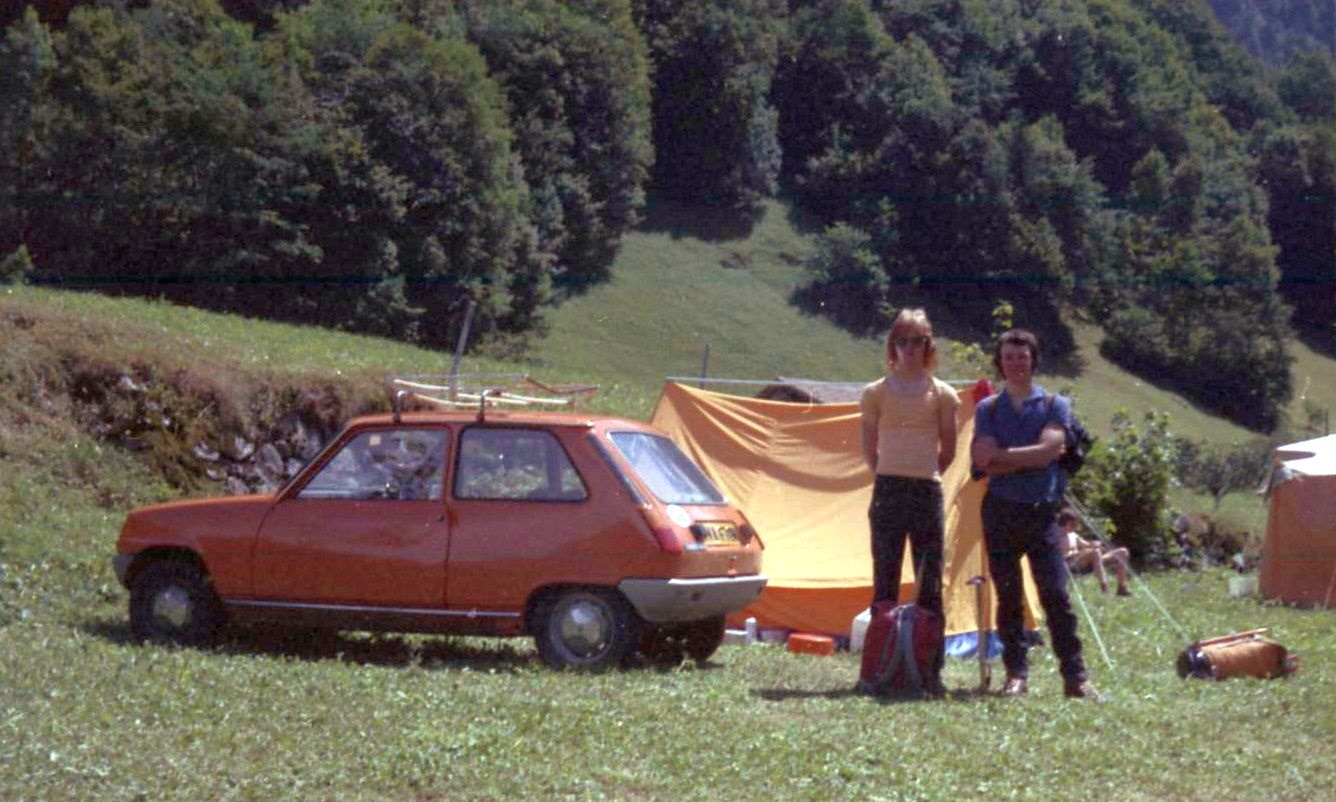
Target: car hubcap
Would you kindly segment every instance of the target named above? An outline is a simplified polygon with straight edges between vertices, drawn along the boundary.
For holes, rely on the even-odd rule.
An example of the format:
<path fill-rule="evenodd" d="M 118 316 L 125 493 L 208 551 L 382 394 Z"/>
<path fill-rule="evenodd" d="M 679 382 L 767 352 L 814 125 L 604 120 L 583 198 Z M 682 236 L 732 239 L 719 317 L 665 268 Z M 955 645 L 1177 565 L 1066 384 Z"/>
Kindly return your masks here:
<path fill-rule="evenodd" d="M 560 620 L 558 634 L 562 647 L 575 658 L 585 659 L 595 656 L 606 647 L 611 627 L 611 621 L 606 612 L 599 604 L 581 600 L 567 606 Z"/>
<path fill-rule="evenodd" d="M 191 603 L 189 595 L 185 589 L 175 586 L 169 586 L 158 593 L 154 598 L 152 608 L 153 619 L 175 629 L 182 629 L 188 624 L 191 618 Z"/>

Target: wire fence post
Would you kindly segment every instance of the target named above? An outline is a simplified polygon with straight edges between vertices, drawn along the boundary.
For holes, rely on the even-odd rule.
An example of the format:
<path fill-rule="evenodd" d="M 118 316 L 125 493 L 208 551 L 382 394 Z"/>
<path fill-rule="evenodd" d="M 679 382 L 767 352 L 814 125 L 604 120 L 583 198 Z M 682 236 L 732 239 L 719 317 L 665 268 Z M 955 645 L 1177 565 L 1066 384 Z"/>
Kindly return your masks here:
<path fill-rule="evenodd" d="M 704 390 L 705 380 L 708 374 L 710 355 L 710 344 L 707 342 L 704 347 L 700 375 L 699 388 Z"/>

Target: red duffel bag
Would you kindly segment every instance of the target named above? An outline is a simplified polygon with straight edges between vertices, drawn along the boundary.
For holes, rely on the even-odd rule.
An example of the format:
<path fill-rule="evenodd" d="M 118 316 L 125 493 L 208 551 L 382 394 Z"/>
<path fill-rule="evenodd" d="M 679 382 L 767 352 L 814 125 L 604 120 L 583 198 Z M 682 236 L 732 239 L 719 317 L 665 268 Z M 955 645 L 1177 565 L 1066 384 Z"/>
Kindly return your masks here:
<path fill-rule="evenodd" d="M 863 693 L 881 696 L 921 697 L 930 694 L 937 683 L 937 672 L 944 639 L 944 620 L 941 615 L 912 603 L 896 605 L 890 602 L 878 602 L 873 607 L 864 642 L 858 690 Z"/>

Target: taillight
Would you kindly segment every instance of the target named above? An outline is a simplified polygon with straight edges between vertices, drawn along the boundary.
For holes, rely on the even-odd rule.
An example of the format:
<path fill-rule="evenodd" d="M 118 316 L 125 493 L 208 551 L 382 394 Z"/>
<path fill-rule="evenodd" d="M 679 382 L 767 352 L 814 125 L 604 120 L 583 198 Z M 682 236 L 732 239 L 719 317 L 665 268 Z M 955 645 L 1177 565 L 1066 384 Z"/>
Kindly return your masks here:
<path fill-rule="evenodd" d="M 750 523 L 745 514 L 739 511 L 739 515 L 744 519 L 738 530 L 738 538 L 740 543 L 745 546 L 749 544 L 753 538 L 756 540 L 761 549 L 765 549 L 764 544 L 755 528 Z"/>
<path fill-rule="evenodd" d="M 657 511 L 650 507 L 641 508 L 641 513 L 664 553 L 677 555 L 683 553 L 683 546 L 671 523 L 663 519 Z"/>

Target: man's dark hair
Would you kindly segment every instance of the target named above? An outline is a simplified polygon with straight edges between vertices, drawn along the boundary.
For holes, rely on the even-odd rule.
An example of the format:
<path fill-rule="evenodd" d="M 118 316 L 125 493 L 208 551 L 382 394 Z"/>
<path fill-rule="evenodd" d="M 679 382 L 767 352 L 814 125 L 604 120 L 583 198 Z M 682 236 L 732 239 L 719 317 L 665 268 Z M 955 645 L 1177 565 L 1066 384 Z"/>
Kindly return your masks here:
<path fill-rule="evenodd" d="M 1063 508 L 1057 517 L 1057 523 L 1064 526 L 1069 523 L 1075 524 L 1078 520 L 1078 517 L 1074 511 L 1070 508 Z"/>
<path fill-rule="evenodd" d="M 1000 336 L 995 344 L 994 357 L 993 361 L 998 373 L 1002 375 L 1001 353 L 1004 345 L 1023 345 L 1027 347 L 1030 353 L 1032 361 L 1031 371 L 1037 371 L 1040 363 L 1040 347 L 1038 339 L 1033 333 L 1024 329 L 1011 329 Z"/>

